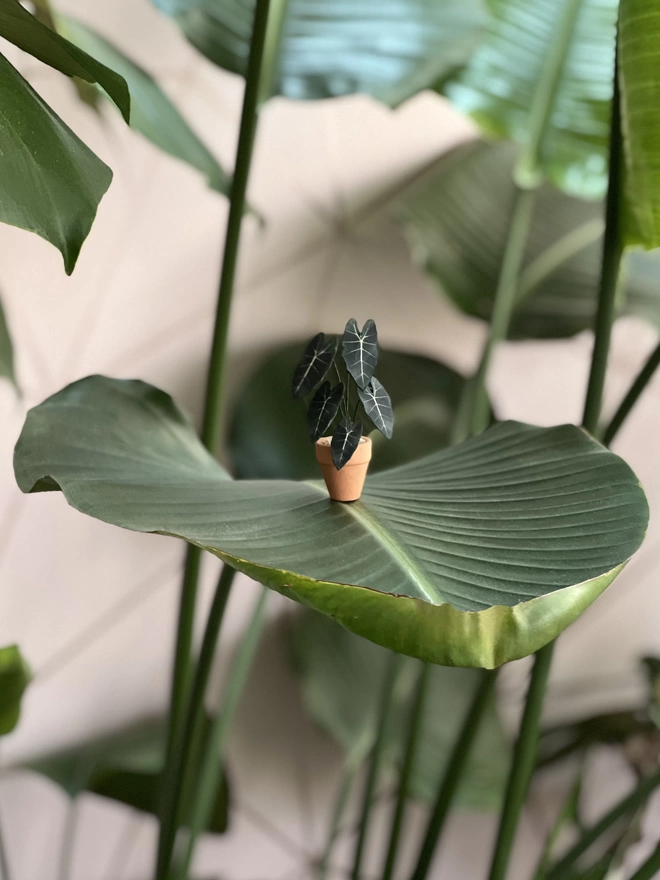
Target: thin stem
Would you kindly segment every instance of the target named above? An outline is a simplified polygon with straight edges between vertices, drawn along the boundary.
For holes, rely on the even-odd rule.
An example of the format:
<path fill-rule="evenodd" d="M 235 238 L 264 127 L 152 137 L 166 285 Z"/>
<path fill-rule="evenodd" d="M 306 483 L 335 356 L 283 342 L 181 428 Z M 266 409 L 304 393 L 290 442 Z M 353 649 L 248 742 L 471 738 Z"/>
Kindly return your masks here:
<path fill-rule="evenodd" d="M 424 663 L 421 670 L 410 715 L 405 755 L 400 775 L 397 800 L 390 831 L 390 839 L 383 872 L 383 880 L 391 880 L 395 866 L 406 804 L 408 799 L 410 780 L 417 748 L 428 687 L 430 669 L 429 664 Z"/>
<path fill-rule="evenodd" d="M 660 784 L 660 770 L 654 774 L 642 780 L 632 792 L 617 804 L 594 825 L 585 831 L 577 842 L 550 870 L 546 876 L 546 880 L 566 880 L 573 875 L 573 867 L 575 863 L 594 843 L 618 821 L 644 804 L 649 796 Z"/>
<path fill-rule="evenodd" d="M 565 825 L 575 814 L 581 790 L 583 766 L 580 771 L 576 780 L 569 793 L 567 798 L 558 815 L 547 837 L 534 874 L 534 880 L 544 880 L 550 864 L 552 853 L 559 836 Z"/>
<path fill-rule="evenodd" d="M 200 747 L 205 723 L 204 700 L 212 668 L 215 651 L 231 588 L 236 572 L 226 564 L 221 572 L 207 620 L 184 725 L 176 740 L 172 757 L 164 772 L 162 794 L 162 821 L 159 848 L 158 876 L 165 876 L 170 862 L 183 805 L 186 800 L 182 795 L 185 781 L 189 779 L 194 763 L 196 747 Z"/>
<path fill-rule="evenodd" d="M 500 825 L 489 878 L 493 880 L 505 880 L 510 856 L 519 819 L 535 765 L 542 707 L 553 654 L 554 641 L 537 651 L 533 668 L 518 740 L 514 753 L 512 766 L 507 787 Z"/>
<path fill-rule="evenodd" d="M 660 363 L 660 342 L 656 347 L 637 376 L 603 434 L 602 441 L 605 446 L 609 446 L 613 440 L 656 370 Z"/>
<path fill-rule="evenodd" d="M 659 842 L 654 851 L 647 860 L 629 880 L 651 880 L 660 869 L 660 844 Z"/>
<path fill-rule="evenodd" d="M 425 880 L 427 875 L 450 808 L 466 767 L 470 752 L 479 728 L 484 712 L 489 704 L 497 675 L 497 670 L 484 670 L 479 686 L 475 692 L 472 704 L 468 711 L 447 764 L 447 768 L 441 781 L 429 820 L 417 863 L 410 880 Z"/>
<path fill-rule="evenodd" d="M 351 874 L 352 880 L 360 880 L 362 863 L 369 825 L 372 805 L 383 752 L 389 730 L 389 723 L 393 704 L 394 688 L 400 663 L 400 656 L 392 653 L 389 658 L 389 662 L 385 672 L 382 689 L 376 739 L 372 751 L 363 796 L 359 827 L 354 856 L 354 862 Z"/>
<path fill-rule="evenodd" d="M 326 843 L 323 853 L 318 863 L 318 880 L 325 880 L 330 860 L 335 844 L 340 832 L 341 823 L 345 813 L 351 791 L 355 782 L 356 777 L 364 758 L 364 751 L 361 749 L 349 755 L 345 763 L 344 770 L 337 795 L 335 801 Z"/>
<path fill-rule="evenodd" d="M 209 824 L 222 775 L 229 734 L 250 673 L 266 620 L 266 603 L 269 591 L 265 586 L 254 609 L 250 622 L 233 661 L 221 709 L 213 721 L 195 787 L 194 795 L 191 800 L 193 807 L 183 858 L 174 871 L 177 880 L 185 880 L 188 875 L 197 838 Z"/>

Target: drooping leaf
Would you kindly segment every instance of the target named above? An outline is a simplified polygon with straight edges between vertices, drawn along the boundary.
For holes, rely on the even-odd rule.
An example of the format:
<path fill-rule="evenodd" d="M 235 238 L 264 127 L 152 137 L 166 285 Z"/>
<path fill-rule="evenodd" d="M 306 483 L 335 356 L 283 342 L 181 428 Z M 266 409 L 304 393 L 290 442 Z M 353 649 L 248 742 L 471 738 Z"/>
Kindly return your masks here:
<path fill-rule="evenodd" d="M 14 365 L 14 361 L 13 346 L 2 303 L 0 301 L 0 376 L 7 378 L 16 386 L 16 379 Z"/>
<path fill-rule="evenodd" d="M 26 492 L 61 489 L 72 506 L 99 519 L 137 531 L 177 536 L 204 548 L 265 585 L 334 617 L 349 629 L 391 649 L 439 664 L 490 667 L 530 654 L 555 637 L 604 591 L 642 542 L 648 519 L 648 505 L 638 480 L 626 463 L 571 424 L 547 429 L 511 422 L 501 423 L 470 440 L 420 460 L 368 478 L 361 500 L 349 505 L 331 503 L 322 482 L 233 481 L 201 444 L 192 426 L 167 394 L 141 382 L 92 377 L 74 383 L 30 411 L 16 448 L 15 469 L 19 487 Z"/>
<path fill-rule="evenodd" d="M 359 444 L 363 433 L 363 427 L 361 421 L 354 421 L 346 416 L 339 424 L 333 435 L 331 445 L 333 463 L 338 471 L 346 465 L 353 455 Z"/>
<path fill-rule="evenodd" d="M 118 801 L 141 811 L 158 815 L 161 792 L 161 775 L 164 764 L 167 724 L 165 719 L 152 719 L 110 736 L 84 743 L 76 747 L 51 755 L 47 755 L 30 762 L 29 768 L 51 779 L 73 797 L 85 790 Z M 225 780 L 218 789 L 213 816 L 208 830 L 214 833 L 225 833 L 228 824 L 229 790 Z M 192 804 L 185 804 L 182 815 L 185 825 L 191 813 Z M 208 736 L 210 721 L 208 717 L 204 736 Z"/>
<path fill-rule="evenodd" d="M 394 415 L 390 397 L 383 386 L 376 377 L 373 377 L 365 389 L 358 389 L 358 394 L 367 415 L 376 427 L 387 439 L 391 439 L 394 425 Z"/>
<path fill-rule="evenodd" d="M 305 705 L 313 720 L 334 739 L 347 756 L 367 754 L 375 738 L 378 721 L 378 703 L 389 654 L 386 650 L 354 635 L 327 618 L 307 610 L 296 621 L 292 644 L 294 666 L 299 675 Z M 437 787 L 480 675 L 477 671 L 435 667 L 431 670 L 427 696 L 410 784 L 410 796 L 428 802 L 435 797 Z M 510 758 L 510 748 L 499 721 L 493 699 L 486 710 L 456 800 L 457 806 L 481 809 L 497 809 L 504 789 Z M 401 762 L 404 739 L 404 705 L 409 703 L 410 689 L 405 687 L 413 678 L 416 662 L 411 659 L 400 677 L 404 688 L 396 688 L 395 700 L 402 710 L 394 714 L 399 721 L 391 729 L 385 757 L 390 766 Z"/>
<path fill-rule="evenodd" d="M 320 99 L 361 92 L 393 105 L 433 85 L 466 61 L 478 38 L 486 18 L 482 0 L 394 0 L 384 4 L 375 0 L 353 0 L 350 4 L 320 3 L 316 0 L 286 0 L 273 5 L 272 17 L 276 19 L 277 44 L 271 45 L 269 71 L 272 93 L 295 99 Z M 254 6 L 254 0 L 153 0 L 156 6 L 175 20 L 192 44 L 215 64 L 234 73 L 245 74 Z"/>
<path fill-rule="evenodd" d="M 296 399 L 306 396 L 322 381 L 333 364 L 338 345 L 337 337 L 326 338 L 323 333 L 319 333 L 312 340 L 307 347 L 293 374 L 292 389 L 292 396 Z"/>
<path fill-rule="evenodd" d="M 128 123 L 130 116 L 130 98 L 128 86 L 122 75 L 104 64 L 48 27 L 31 14 L 16 0 L 0 0 L 0 35 L 46 64 L 72 77 L 77 77 L 87 82 L 98 83 L 115 103 Z"/>
<path fill-rule="evenodd" d="M 208 179 L 210 187 L 227 195 L 230 180 L 213 156 L 150 74 L 97 32 L 76 19 L 61 15 L 56 18 L 58 29 L 70 41 L 105 63 L 123 76 L 129 86 L 131 97 L 131 126 L 165 152 L 185 162 L 202 173 Z"/>
<path fill-rule="evenodd" d="M 654 0 L 620 0 L 619 77 L 625 171 L 624 179 L 625 193 L 625 232 L 628 243 L 653 248 L 660 246 L 660 122 L 657 110 L 660 103 L 660 10 Z"/>
<path fill-rule="evenodd" d="M 360 331 L 355 319 L 350 319 L 347 324 L 342 339 L 342 355 L 348 371 L 357 384 L 359 389 L 364 389 L 371 381 L 378 359 L 377 329 L 373 320 L 367 320 Z"/>
<path fill-rule="evenodd" d="M 564 39 L 562 21 L 570 11 L 569 4 L 578 4 L 575 19 L 569 30 L 565 57 L 541 151 L 541 166 L 549 180 L 570 194 L 592 198 L 602 196 L 606 187 L 610 108 L 613 86 L 615 27 L 618 1 L 612 0 L 491 0 L 492 13 L 486 36 L 463 71 L 445 87 L 445 93 L 462 110 L 471 114 L 486 132 L 526 145 L 530 136 L 530 116 L 533 102 L 548 66 L 549 55 L 556 49 L 556 41 Z"/>
<path fill-rule="evenodd" d="M 344 392 L 344 385 L 340 381 L 333 389 L 327 380 L 319 387 L 310 404 L 307 415 L 307 421 L 310 438 L 315 441 L 326 435 L 337 414 Z"/>
<path fill-rule="evenodd" d="M 0 221 L 37 233 L 57 247 L 62 252 L 66 273 L 72 272 L 82 245 L 92 225 L 100 200 L 111 183 L 112 171 L 90 151 L 37 94 L 5 58 L 0 55 L 0 187 L 2 194 L 0 201 Z"/>
<path fill-rule="evenodd" d="M 309 438 L 304 410 L 290 397 L 289 381 L 299 357 L 301 345 L 288 345 L 267 357 L 240 392 L 231 427 L 231 456 L 236 477 L 247 479 L 318 479 L 319 469 Z M 387 441 L 379 434 L 373 433 L 370 473 L 410 461 L 449 445 L 451 429 L 462 392 L 464 381 L 460 375 L 445 365 L 421 356 L 381 350 L 379 356 L 379 374 L 390 391 L 398 427 L 391 441 Z"/>
<path fill-rule="evenodd" d="M 17 646 L 11 645 L 0 649 L 0 736 L 10 733 L 17 725 L 20 715 L 21 699 L 31 677 L 29 669 Z"/>

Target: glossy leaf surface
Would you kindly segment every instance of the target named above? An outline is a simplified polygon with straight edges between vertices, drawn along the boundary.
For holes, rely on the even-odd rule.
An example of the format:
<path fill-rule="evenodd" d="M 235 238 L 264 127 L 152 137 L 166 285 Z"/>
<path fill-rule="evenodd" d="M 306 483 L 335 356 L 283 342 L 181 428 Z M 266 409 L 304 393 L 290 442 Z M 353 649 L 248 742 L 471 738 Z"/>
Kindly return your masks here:
<path fill-rule="evenodd" d="M 30 680 L 30 672 L 17 646 L 11 645 L 0 649 L 0 736 L 10 733 L 16 726 L 19 720 L 22 696 Z"/>
<path fill-rule="evenodd" d="M 62 253 L 67 274 L 72 272 L 82 245 L 92 225 L 100 200 L 110 184 L 112 177 L 110 169 L 90 151 L 38 95 L 12 65 L 0 54 L 0 187 L 2 191 L 0 202 L 0 221 L 37 233 L 57 247 Z"/>
<path fill-rule="evenodd" d="M 290 399 L 289 382 L 302 346 L 289 345 L 269 355 L 250 378 L 240 393 L 231 428 L 231 456 L 236 476 L 245 479 L 313 479 L 319 477 L 319 470 L 308 434 L 304 409 L 301 403 Z M 463 378 L 448 366 L 421 356 L 380 350 L 378 373 L 391 394 L 398 429 L 390 442 L 375 431 L 372 435 L 372 457 L 370 473 L 410 461 L 449 445 L 451 429 L 464 384 Z M 261 442 L 266 436 L 269 443 Z"/>
<path fill-rule="evenodd" d="M 566 53 L 541 151 L 541 166 L 548 178 L 568 193 L 592 198 L 604 195 L 606 186 L 610 104 L 613 91 L 614 52 L 618 0 L 491 0 L 493 16 L 488 26 L 487 36 L 458 78 L 446 86 L 446 93 L 459 108 L 468 113 L 489 133 L 527 145 L 530 132 L 531 110 L 557 40 L 562 40 L 562 20 L 570 3 L 578 4 L 576 19 L 569 31 Z"/>
<path fill-rule="evenodd" d="M 344 467 L 349 461 L 358 447 L 361 438 L 363 434 L 363 424 L 359 421 L 354 421 L 346 416 L 339 424 L 333 435 L 331 445 L 333 463 L 338 470 Z"/>
<path fill-rule="evenodd" d="M 296 399 L 301 398 L 312 392 L 325 377 L 332 365 L 337 350 L 338 342 L 336 337 L 326 338 L 323 333 L 319 333 L 311 341 L 306 348 L 301 359 L 294 371 L 292 383 L 292 396 Z"/>
<path fill-rule="evenodd" d="M 87 82 L 100 84 L 116 104 L 128 123 L 130 116 L 130 98 L 127 83 L 120 74 L 49 28 L 26 10 L 17 0 L 0 0 L 0 35 L 43 62 L 70 76 L 79 78 Z"/>
<path fill-rule="evenodd" d="M 484 4 L 478 0 L 355 0 L 348 4 L 302 0 L 280 0 L 272 5 L 272 15 L 275 20 L 274 40 L 269 41 L 267 61 L 273 93 L 296 99 L 319 99 L 359 92 L 369 94 L 389 104 L 396 104 L 437 82 L 467 59 L 477 40 L 485 20 Z M 213 62 L 229 71 L 244 75 L 255 0 L 154 0 L 156 6 L 175 19 L 188 39 Z"/>
<path fill-rule="evenodd" d="M 363 389 L 358 389 L 358 394 L 367 415 L 376 427 L 387 439 L 391 439 L 394 426 L 394 416 L 390 396 L 377 378 L 373 377 L 368 385 Z"/>
<path fill-rule="evenodd" d="M 350 319 L 347 324 L 342 339 L 342 355 L 348 371 L 360 389 L 366 388 L 373 376 L 378 360 L 377 328 L 373 320 L 366 321 L 362 329 L 360 330 L 355 319 Z"/>
<path fill-rule="evenodd" d="M 19 487 L 25 492 L 61 489 L 70 503 L 80 511 L 131 530 L 178 536 L 212 552 L 265 585 L 332 616 L 353 631 L 394 650 L 440 664 L 490 667 L 531 653 L 555 637 L 600 595 L 643 541 L 649 508 L 635 475 L 625 463 L 573 425 L 544 429 L 511 422 L 501 423 L 462 444 L 367 479 L 362 499 L 350 505 L 332 502 L 320 482 L 233 481 L 201 445 L 192 426 L 166 394 L 141 382 L 92 377 L 72 384 L 31 411 L 16 448 L 15 467 Z"/>
<path fill-rule="evenodd" d="M 307 421 L 310 438 L 315 441 L 326 435 L 338 412 L 344 391 L 343 383 L 339 383 L 333 388 L 327 380 L 319 387 L 310 404 L 307 415 Z"/>
<path fill-rule="evenodd" d="M 98 33 L 77 20 L 64 16 L 57 16 L 57 26 L 63 35 L 72 42 L 109 66 L 124 78 L 130 90 L 131 100 L 131 127 L 137 130 L 163 151 L 185 162 L 202 173 L 208 180 L 210 187 L 227 195 L 229 184 L 229 179 L 213 156 L 191 128 L 178 110 L 151 75 Z"/>

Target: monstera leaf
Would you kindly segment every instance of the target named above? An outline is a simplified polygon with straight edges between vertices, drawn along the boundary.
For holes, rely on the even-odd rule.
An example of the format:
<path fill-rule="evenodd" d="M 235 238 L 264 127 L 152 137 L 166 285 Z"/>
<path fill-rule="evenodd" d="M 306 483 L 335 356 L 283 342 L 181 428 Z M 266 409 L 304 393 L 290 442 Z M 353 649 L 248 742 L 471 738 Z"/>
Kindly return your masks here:
<path fill-rule="evenodd" d="M 30 672 L 17 646 L 13 645 L 6 647 L 0 648 L 0 736 L 10 733 L 17 725 L 20 715 L 21 698 L 31 678 Z"/>
<path fill-rule="evenodd" d="M 467 59 L 485 22 L 482 0 L 390 0 L 386 4 L 375 0 L 354 0 L 349 4 L 321 2 L 316 0 L 279 0 L 271 5 L 271 31 L 269 35 L 267 60 L 272 92 L 294 99 L 319 99 L 359 92 L 370 94 L 386 103 L 395 104 L 434 84 Z M 255 0 L 154 0 L 155 5 L 177 22 L 188 39 L 215 64 L 234 73 L 245 74 Z"/>
<path fill-rule="evenodd" d="M 512 175 L 520 151 L 508 142 L 490 144 L 478 141 L 459 146 L 442 157 L 430 172 L 400 197 L 393 207 L 407 235 L 414 259 L 432 276 L 459 307 L 468 314 L 489 320 L 498 280 L 515 191 Z M 539 189 L 520 282 L 519 302 L 511 324 L 511 339 L 564 337 L 593 326 L 602 246 L 603 204 L 570 197 L 547 185 Z M 619 311 L 660 321 L 660 286 L 657 282 L 657 255 L 631 252 L 619 298 Z"/>
<path fill-rule="evenodd" d="M 233 481 L 199 441 L 192 426 L 166 394 L 141 382 L 92 377 L 72 384 L 31 411 L 16 448 L 15 467 L 19 486 L 25 493 L 60 489 L 75 508 L 106 522 L 137 531 L 177 536 L 212 552 L 237 569 L 289 597 L 334 617 L 352 631 L 391 649 L 439 664 L 490 667 L 530 654 L 555 637 L 604 591 L 643 541 L 649 510 L 636 476 L 625 463 L 578 428 L 568 425 L 547 430 L 507 421 L 464 443 L 368 479 L 362 499 L 350 505 L 330 501 L 321 482 Z"/>
<path fill-rule="evenodd" d="M 552 182 L 570 194 L 592 198 L 603 195 L 606 187 L 610 105 L 613 90 L 615 29 L 618 0 L 491 0 L 492 15 L 486 36 L 465 69 L 445 87 L 445 93 L 460 109 L 471 114 L 486 132 L 529 146 L 539 102 L 549 101 L 548 121 L 544 128 L 540 153 L 541 168 Z"/>

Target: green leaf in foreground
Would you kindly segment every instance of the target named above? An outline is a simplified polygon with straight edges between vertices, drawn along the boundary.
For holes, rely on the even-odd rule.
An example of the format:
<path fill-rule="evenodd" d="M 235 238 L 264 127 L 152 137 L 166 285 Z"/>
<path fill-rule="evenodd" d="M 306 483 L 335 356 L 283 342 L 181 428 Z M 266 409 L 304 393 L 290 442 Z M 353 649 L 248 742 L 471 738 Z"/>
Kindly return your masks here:
<path fill-rule="evenodd" d="M 137 531 L 177 536 L 214 553 L 232 566 L 279 592 L 332 616 L 349 629 L 391 649 L 439 664 L 490 667 L 530 654 L 555 637 L 603 592 L 642 542 L 648 519 L 648 503 L 631 468 L 580 429 L 570 425 L 547 429 L 511 422 L 501 423 L 462 444 L 367 479 L 362 500 L 351 504 L 331 502 L 321 482 L 233 481 L 199 441 L 192 426 L 166 394 L 142 382 L 90 377 L 67 387 L 30 412 L 14 453 L 18 485 L 26 492 L 61 489 L 74 508 L 107 522 Z"/>
<path fill-rule="evenodd" d="M 0 54 L 0 187 L 2 194 L 0 201 L 0 221 L 36 233 L 57 247 L 63 255 L 66 272 L 72 273 L 82 245 L 91 228 L 100 200 L 110 185 L 113 173 L 95 154 L 90 151 L 39 96 L 9 62 Z"/>
<path fill-rule="evenodd" d="M 211 187 L 224 194 L 228 193 L 229 179 L 214 157 L 190 127 L 181 114 L 153 78 L 147 72 L 94 30 L 75 19 L 61 15 L 57 17 L 58 30 L 68 39 L 122 75 L 129 87 L 131 98 L 131 127 L 138 131 L 163 151 L 185 162 L 202 173 L 207 179 Z"/>
<path fill-rule="evenodd" d="M 273 17 L 276 21 L 267 45 L 266 66 L 272 93 L 295 99 L 320 99 L 361 92 L 390 104 L 396 104 L 433 85 L 467 60 L 485 23 L 484 4 L 479 0 L 398 0 L 384 4 L 378 0 L 351 0 L 351 4 L 321 3 L 316 0 L 296 0 L 296 2 L 273 4 Z M 189 41 L 211 61 L 230 72 L 244 74 L 254 9 L 254 0 L 153 0 L 156 6 L 176 21 Z"/>
<path fill-rule="evenodd" d="M 130 98 L 127 83 L 121 75 L 63 37 L 41 22 L 31 14 L 16 0 L 0 0 L 0 35 L 43 62 L 71 77 L 77 77 L 89 83 L 98 83 L 115 103 L 128 123 L 130 115 Z"/>
<path fill-rule="evenodd" d="M 17 646 L 14 645 L 0 648 L 0 736 L 10 733 L 17 725 L 20 715 L 21 699 L 31 677 L 30 672 Z"/>

